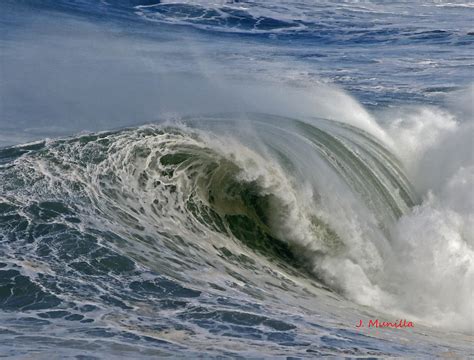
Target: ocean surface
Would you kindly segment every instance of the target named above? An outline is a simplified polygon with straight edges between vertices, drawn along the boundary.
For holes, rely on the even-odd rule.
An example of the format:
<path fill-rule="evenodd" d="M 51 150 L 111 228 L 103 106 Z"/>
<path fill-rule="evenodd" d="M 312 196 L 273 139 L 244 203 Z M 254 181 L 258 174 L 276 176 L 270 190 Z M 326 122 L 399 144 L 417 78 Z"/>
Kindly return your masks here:
<path fill-rule="evenodd" d="M 16 359 L 287 359 L 474 358 L 474 142 L 473 107 L 474 75 L 474 3 L 470 1 L 435 1 L 189 0 L 1 0 L 0 5 L 0 357 Z M 377 319 L 381 322 L 412 321 L 411 328 L 368 328 L 368 322 Z"/>

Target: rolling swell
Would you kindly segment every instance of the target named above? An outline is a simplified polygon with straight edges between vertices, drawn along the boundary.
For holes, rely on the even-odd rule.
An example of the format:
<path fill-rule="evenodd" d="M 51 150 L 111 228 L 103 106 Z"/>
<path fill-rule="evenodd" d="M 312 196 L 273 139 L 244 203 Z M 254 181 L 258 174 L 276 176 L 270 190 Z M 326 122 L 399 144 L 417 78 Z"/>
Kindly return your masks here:
<path fill-rule="evenodd" d="M 261 310 L 255 300 L 274 296 L 262 290 L 263 283 L 289 293 L 295 282 L 290 277 L 325 279 L 314 264 L 326 257 L 344 256 L 352 250 L 336 225 L 341 219 L 328 217 L 323 210 L 331 207 L 324 203 L 338 194 L 329 191 L 336 183 L 339 190 L 350 193 L 360 209 L 368 209 L 368 221 L 381 232 L 416 201 L 395 159 L 370 136 L 349 126 L 321 119 L 306 122 L 254 113 L 254 138 L 232 132 L 232 117 L 187 119 L 188 126 L 148 126 L 1 149 L 0 222 L 3 261 L 0 270 L 0 309 L 11 311 L 22 311 L 26 334 L 69 321 L 81 339 L 75 346 L 87 347 L 91 338 L 113 338 L 120 342 L 137 341 L 145 346 L 152 342 L 160 343 L 162 351 L 176 352 L 177 343 L 165 340 L 165 333 L 195 334 L 195 326 L 209 330 L 211 334 L 271 340 L 278 344 L 297 342 L 291 331 L 298 326 Z M 233 292 L 236 285 L 247 298 L 238 302 L 238 311 L 218 294 Z M 178 312 L 178 317 L 166 317 L 166 311 Z M 326 283 L 337 291 L 338 284 Z M 14 321 L 6 315 L 5 324 Z M 307 177 L 310 170 L 314 178 Z"/>

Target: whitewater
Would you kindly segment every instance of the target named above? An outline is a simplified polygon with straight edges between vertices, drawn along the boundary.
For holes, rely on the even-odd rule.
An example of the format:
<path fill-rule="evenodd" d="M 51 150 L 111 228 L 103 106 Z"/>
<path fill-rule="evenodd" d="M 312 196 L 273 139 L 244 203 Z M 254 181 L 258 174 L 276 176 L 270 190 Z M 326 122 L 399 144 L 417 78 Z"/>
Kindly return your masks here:
<path fill-rule="evenodd" d="M 137 1 L 2 2 L 1 14 L 0 156 L 0 355 L 13 358 L 243 358 L 466 358 L 473 356 L 474 236 L 474 163 L 472 3 L 466 2 L 384 2 L 234 1 Z M 413 321 L 414 328 L 357 328 L 371 319 L 387 322 Z"/>

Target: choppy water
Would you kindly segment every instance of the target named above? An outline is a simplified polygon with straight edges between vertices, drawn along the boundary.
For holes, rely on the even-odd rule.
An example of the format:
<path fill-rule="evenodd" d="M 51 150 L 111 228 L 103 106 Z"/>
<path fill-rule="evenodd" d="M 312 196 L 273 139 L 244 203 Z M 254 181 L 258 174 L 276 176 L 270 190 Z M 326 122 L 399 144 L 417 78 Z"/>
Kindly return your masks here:
<path fill-rule="evenodd" d="M 472 356 L 472 299 L 474 282 L 472 97 L 473 9 L 471 2 L 387 2 L 233 1 L 136 1 L 5 1 L 1 3 L 0 170 L 0 355 L 16 358 L 318 358 L 420 358 Z M 415 322 L 414 329 L 358 329 L 355 325 L 376 318 L 383 322 L 404 319 Z"/>

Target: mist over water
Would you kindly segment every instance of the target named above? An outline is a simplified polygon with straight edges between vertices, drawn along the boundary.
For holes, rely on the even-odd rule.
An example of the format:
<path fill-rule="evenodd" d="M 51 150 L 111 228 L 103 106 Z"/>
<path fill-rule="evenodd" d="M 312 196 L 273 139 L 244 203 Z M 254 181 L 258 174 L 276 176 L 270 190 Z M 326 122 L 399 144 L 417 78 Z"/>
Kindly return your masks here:
<path fill-rule="evenodd" d="M 474 179 L 472 43 L 468 18 L 473 13 L 469 4 L 411 3 L 412 11 L 402 10 L 407 4 L 372 2 L 364 4 L 236 2 L 70 2 L 5 2 L 1 5 L 0 70 L 0 306 L 5 341 L 16 345 L 0 347 L 15 356 L 32 350 L 21 344 L 24 337 L 38 344 L 55 344 L 63 356 L 140 354 L 143 358 L 176 354 L 242 357 L 327 356 L 433 356 L 446 352 L 468 357 L 473 330 L 474 238 Z M 354 330 L 360 319 L 407 319 L 416 323 L 414 331 L 361 333 Z"/>

